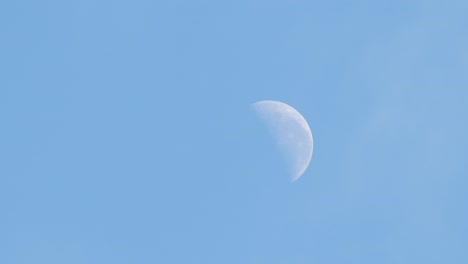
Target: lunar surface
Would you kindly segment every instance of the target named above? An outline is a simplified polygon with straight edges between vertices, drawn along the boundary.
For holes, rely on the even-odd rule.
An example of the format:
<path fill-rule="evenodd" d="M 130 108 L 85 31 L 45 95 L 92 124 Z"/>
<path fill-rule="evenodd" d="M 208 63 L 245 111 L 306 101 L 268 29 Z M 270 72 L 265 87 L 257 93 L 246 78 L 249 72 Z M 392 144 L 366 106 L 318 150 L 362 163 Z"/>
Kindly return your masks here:
<path fill-rule="evenodd" d="M 252 106 L 256 112 L 267 124 L 275 140 L 279 145 L 287 160 L 290 168 L 290 176 L 291 182 L 296 181 L 304 173 L 308 166 L 312 157 L 313 149 L 313 140 L 312 133 L 308 124 L 304 117 L 296 110 L 292 107 L 282 102 L 266 100 L 253 103 Z"/>

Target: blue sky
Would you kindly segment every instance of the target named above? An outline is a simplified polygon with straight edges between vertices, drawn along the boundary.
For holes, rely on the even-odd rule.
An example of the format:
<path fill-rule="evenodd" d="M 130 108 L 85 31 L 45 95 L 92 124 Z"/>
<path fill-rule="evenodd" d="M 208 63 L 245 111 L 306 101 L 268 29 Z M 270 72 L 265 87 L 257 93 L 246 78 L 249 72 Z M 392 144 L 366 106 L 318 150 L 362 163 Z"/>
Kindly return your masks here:
<path fill-rule="evenodd" d="M 361 263 L 468 263 L 468 228 L 467 105 L 468 99 L 468 4 L 464 1 L 297 1 L 263 0 L 239 1 L 22 1 L 3 1 L 0 5 L 0 201 L 0 262 L 9 264 L 36 263 Z M 314 137 L 314 154 L 309 168 L 297 182 L 290 184 L 280 151 L 250 107 L 252 102 L 269 99 L 286 102 L 301 112 L 310 124 Z"/>

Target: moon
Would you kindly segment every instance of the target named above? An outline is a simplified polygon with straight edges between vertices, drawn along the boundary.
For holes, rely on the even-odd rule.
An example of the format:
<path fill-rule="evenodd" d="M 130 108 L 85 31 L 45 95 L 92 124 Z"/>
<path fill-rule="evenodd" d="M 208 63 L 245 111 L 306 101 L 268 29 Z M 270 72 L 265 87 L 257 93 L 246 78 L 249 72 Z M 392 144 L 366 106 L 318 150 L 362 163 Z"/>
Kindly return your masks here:
<path fill-rule="evenodd" d="M 291 182 L 294 182 L 301 177 L 307 168 L 311 160 L 313 151 L 313 138 L 311 130 L 305 118 L 295 109 L 289 105 L 278 101 L 266 100 L 253 103 L 252 106 L 259 117 L 265 121 L 273 137 L 280 147 L 286 158 L 289 164 L 290 170 L 290 176 Z"/>

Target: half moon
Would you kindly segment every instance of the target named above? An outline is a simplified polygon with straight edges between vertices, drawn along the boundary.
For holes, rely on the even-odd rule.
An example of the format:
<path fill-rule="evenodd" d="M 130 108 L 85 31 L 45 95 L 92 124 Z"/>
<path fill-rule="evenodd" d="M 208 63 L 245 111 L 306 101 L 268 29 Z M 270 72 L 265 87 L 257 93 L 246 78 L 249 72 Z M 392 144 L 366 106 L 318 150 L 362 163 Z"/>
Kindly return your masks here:
<path fill-rule="evenodd" d="M 287 104 L 277 101 L 266 100 L 253 103 L 252 106 L 256 112 L 267 124 L 274 138 L 279 145 L 286 158 L 288 161 L 290 169 L 290 177 L 292 182 L 296 181 L 304 173 L 308 166 L 312 157 L 313 149 L 313 139 L 311 130 L 305 118 L 296 110 Z"/>

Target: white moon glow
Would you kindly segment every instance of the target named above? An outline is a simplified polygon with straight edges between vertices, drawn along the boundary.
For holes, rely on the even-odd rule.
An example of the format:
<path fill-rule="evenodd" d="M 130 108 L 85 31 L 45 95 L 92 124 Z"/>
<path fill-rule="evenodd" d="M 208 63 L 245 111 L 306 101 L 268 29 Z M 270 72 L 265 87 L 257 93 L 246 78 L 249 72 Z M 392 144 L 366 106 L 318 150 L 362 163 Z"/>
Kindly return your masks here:
<path fill-rule="evenodd" d="M 312 157 L 313 149 L 313 140 L 312 133 L 308 124 L 304 117 L 296 110 L 292 107 L 282 102 L 266 100 L 257 102 L 252 105 L 255 110 L 260 117 L 265 120 L 270 129 L 275 139 L 285 154 L 290 164 L 291 174 L 291 181 L 294 182 L 304 173 L 308 166 Z"/>

